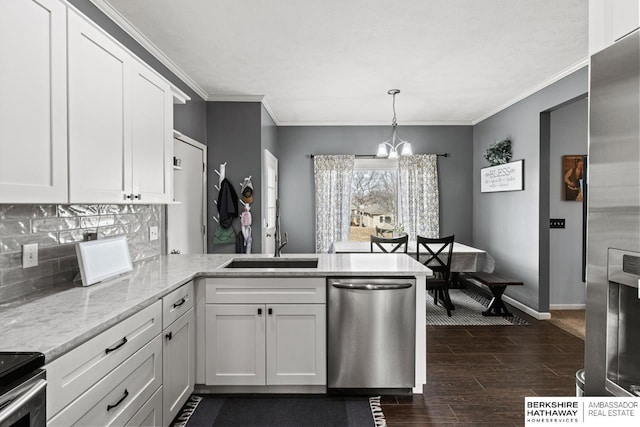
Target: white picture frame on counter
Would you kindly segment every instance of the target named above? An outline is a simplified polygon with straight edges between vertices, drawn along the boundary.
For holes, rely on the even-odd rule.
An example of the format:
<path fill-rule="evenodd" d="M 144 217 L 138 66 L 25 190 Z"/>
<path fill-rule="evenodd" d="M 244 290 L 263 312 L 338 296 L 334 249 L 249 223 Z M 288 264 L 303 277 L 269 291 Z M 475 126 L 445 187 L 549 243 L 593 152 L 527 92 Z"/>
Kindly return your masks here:
<path fill-rule="evenodd" d="M 520 191 L 524 190 L 524 158 L 513 162 L 487 167 L 481 169 L 481 193 L 501 192 L 512 191 Z"/>

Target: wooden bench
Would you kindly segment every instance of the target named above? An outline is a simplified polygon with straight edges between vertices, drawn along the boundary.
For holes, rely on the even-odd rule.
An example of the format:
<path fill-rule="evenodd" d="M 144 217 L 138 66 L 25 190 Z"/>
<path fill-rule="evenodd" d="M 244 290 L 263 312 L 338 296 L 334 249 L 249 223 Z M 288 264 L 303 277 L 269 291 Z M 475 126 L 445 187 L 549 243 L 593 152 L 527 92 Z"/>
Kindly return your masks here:
<path fill-rule="evenodd" d="M 496 274 L 492 273 L 478 272 L 468 273 L 468 277 L 477 281 L 486 286 L 491 290 L 493 297 L 486 311 L 481 313 L 485 316 L 514 316 L 508 310 L 502 299 L 502 296 L 507 286 L 522 286 L 523 282 L 507 279 Z"/>

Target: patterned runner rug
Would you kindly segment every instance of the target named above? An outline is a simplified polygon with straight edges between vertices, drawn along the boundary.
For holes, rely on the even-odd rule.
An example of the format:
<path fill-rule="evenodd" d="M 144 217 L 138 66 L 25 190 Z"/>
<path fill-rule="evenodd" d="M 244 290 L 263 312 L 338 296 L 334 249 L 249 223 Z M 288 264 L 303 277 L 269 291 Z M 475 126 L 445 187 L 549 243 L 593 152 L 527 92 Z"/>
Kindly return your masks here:
<path fill-rule="evenodd" d="M 174 421 L 171 427 L 326 427 L 333 426 L 356 427 L 387 427 L 386 421 L 380 405 L 380 397 L 348 397 L 325 395 L 295 396 L 269 396 L 249 397 L 245 396 L 229 397 L 210 395 L 192 395 Z"/>
<path fill-rule="evenodd" d="M 442 305 L 433 305 L 433 295 L 427 294 L 426 309 L 426 325 L 468 326 L 497 325 L 528 325 L 527 321 L 515 315 L 511 317 L 488 317 L 482 315 L 482 311 L 485 311 L 488 306 L 490 301 L 483 295 L 471 289 L 450 289 L 450 297 L 456 309 L 452 311 L 452 316 L 448 317 L 446 311 Z"/>

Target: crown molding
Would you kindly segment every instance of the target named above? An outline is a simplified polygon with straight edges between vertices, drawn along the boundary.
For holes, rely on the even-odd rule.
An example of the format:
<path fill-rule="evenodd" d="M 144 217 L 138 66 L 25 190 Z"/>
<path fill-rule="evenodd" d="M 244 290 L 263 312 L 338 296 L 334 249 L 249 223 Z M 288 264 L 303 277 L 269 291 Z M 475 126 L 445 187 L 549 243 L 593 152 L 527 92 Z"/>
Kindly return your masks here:
<path fill-rule="evenodd" d="M 499 107 L 486 113 L 472 121 L 471 124 L 475 125 L 488 118 L 504 110 L 518 102 L 554 83 L 588 65 L 589 63 L 589 57 L 586 57 L 558 73 L 541 82 Z"/>
<path fill-rule="evenodd" d="M 319 121 L 315 122 L 280 122 L 279 126 L 391 126 L 390 121 L 359 121 L 355 122 L 349 121 Z M 413 126 L 471 126 L 473 122 L 464 120 L 462 121 L 404 121 L 397 125 L 399 129 L 404 127 Z"/>
<path fill-rule="evenodd" d="M 209 95 L 206 101 L 221 102 L 262 102 L 266 96 L 262 95 Z"/>
<path fill-rule="evenodd" d="M 207 100 L 209 96 L 207 92 L 185 72 L 181 69 L 166 55 L 131 23 L 111 5 L 104 0 L 90 0 L 97 8 L 113 21 L 145 49 L 165 66 L 203 99 Z"/>

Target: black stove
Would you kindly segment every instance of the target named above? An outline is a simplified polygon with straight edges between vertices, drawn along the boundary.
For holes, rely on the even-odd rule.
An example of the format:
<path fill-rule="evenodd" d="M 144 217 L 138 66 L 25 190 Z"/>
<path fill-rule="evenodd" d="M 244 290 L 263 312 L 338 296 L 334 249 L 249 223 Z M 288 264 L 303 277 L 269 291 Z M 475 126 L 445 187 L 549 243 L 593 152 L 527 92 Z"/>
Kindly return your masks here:
<path fill-rule="evenodd" d="M 45 359 L 43 353 L 31 352 L 0 352 L 0 396 L 17 382 L 28 376 L 36 371 L 44 365 Z"/>

